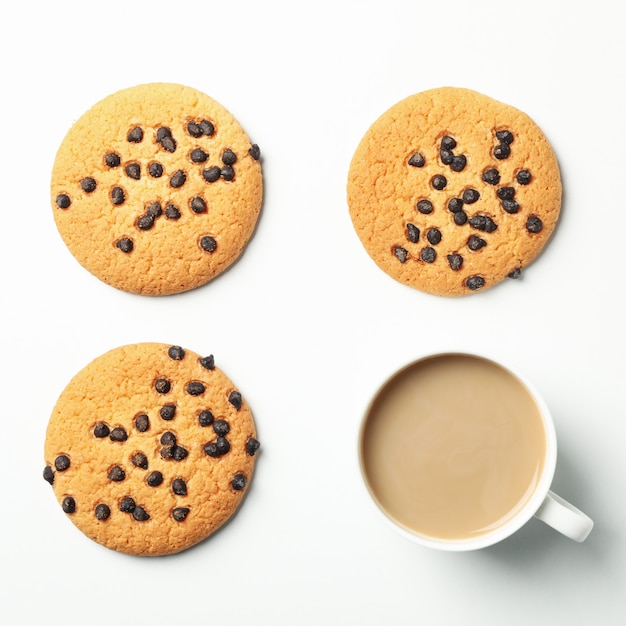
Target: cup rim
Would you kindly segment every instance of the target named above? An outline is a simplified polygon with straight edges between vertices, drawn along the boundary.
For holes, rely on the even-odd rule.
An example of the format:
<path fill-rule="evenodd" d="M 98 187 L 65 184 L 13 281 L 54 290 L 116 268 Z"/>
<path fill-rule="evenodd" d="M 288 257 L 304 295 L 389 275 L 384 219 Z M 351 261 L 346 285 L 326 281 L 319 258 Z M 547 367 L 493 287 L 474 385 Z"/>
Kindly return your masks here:
<path fill-rule="evenodd" d="M 370 398 L 361 418 L 357 442 L 357 455 L 362 484 L 374 508 L 391 527 L 405 537 L 423 546 L 448 551 L 469 551 L 487 547 L 496 544 L 512 535 L 528 522 L 535 514 L 545 499 L 550 489 L 556 468 L 557 444 L 555 427 L 549 407 L 533 383 L 517 368 L 500 358 L 496 358 L 484 353 L 456 350 L 426 353 L 396 369 L 384 379 Z M 378 501 L 367 480 L 363 455 L 363 439 L 366 424 L 376 401 L 391 382 L 404 372 L 425 361 L 446 356 L 465 356 L 485 360 L 503 369 L 516 378 L 526 389 L 536 403 L 543 424 L 546 440 L 546 451 L 542 473 L 533 494 L 514 516 L 504 524 L 476 537 L 450 540 L 421 534 L 403 525 L 390 515 Z"/>

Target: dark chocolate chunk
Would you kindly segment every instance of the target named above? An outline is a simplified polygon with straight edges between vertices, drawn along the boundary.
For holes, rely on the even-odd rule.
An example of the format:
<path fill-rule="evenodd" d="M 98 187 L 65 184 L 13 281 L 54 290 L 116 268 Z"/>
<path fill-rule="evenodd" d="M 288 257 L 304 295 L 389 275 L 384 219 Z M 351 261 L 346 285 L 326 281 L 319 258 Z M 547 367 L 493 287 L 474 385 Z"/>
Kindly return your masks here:
<path fill-rule="evenodd" d="M 462 199 L 465 204 L 472 204 L 478 201 L 480 197 L 480 193 L 476 190 L 472 188 L 468 188 L 463 191 Z"/>
<path fill-rule="evenodd" d="M 515 187 L 505 186 L 497 189 L 497 197 L 501 200 L 512 200 L 515 195 Z"/>
<path fill-rule="evenodd" d="M 190 200 L 190 206 L 193 212 L 197 214 L 205 213 L 207 210 L 207 205 L 204 199 L 198 196 L 196 196 Z"/>
<path fill-rule="evenodd" d="M 116 466 L 111 467 L 107 475 L 108 479 L 115 482 L 120 482 L 124 480 L 126 476 L 124 469 L 120 466 L 116 465 Z"/>
<path fill-rule="evenodd" d="M 94 436 L 98 438 L 107 438 L 110 434 L 110 428 L 106 423 L 102 422 L 98 422 L 94 427 L 93 432 Z"/>
<path fill-rule="evenodd" d="M 187 495 L 187 486 L 185 481 L 181 478 L 175 478 L 172 483 L 172 490 L 175 495 L 183 496 Z"/>
<path fill-rule="evenodd" d="M 116 153 L 112 152 L 106 154 L 104 158 L 105 163 L 108 167 L 113 168 L 118 167 L 121 163 L 121 157 Z"/>
<path fill-rule="evenodd" d="M 192 381 L 187 384 L 185 389 L 188 394 L 193 396 L 197 396 L 203 394 L 206 389 L 205 385 L 199 381 Z"/>
<path fill-rule="evenodd" d="M 177 507 L 172 510 L 172 517 L 175 521 L 180 522 L 184 521 L 190 511 L 190 509 L 186 507 Z"/>
<path fill-rule="evenodd" d="M 231 481 L 231 484 L 234 490 L 239 491 L 244 490 L 247 482 L 247 480 L 244 474 L 238 473 L 233 478 Z"/>
<path fill-rule="evenodd" d="M 221 170 L 218 166 L 213 166 L 209 168 L 202 171 L 202 175 L 205 180 L 210 183 L 216 182 L 220 178 L 221 174 Z"/>
<path fill-rule="evenodd" d="M 508 278 L 513 279 L 518 279 L 521 275 L 521 268 L 518 267 L 508 274 Z"/>
<path fill-rule="evenodd" d="M 162 484 L 163 480 L 163 474 L 159 471 L 152 471 L 146 478 L 146 483 L 152 487 L 156 487 Z"/>
<path fill-rule="evenodd" d="M 224 419 L 217 419 L 213 424 L 213 429 L 216 434 L 220 436 L 225 436 L 230 431 L 230 427 L 228 422 Z"/>
<path fill-rule="evenodd" d="M 217 245 L 216 241 L 213 237 L 206 235 L 208 236 L 203 236 L 200 240 L 200 246 L 204 251 L 208 252 L 212 252 L 216 249 Z"/>
<path fill-rule="evenodd" d="M 135 466 L 141 469 L 148 469 L 148 459 L 146 455 L 142 452 L 137 452 L 132 455 L 131 459 L 131 463 Z"/>
<path fill-rule="evenodd" d="M 467 158 L 463 155 L 455 155 L 452 160 L 450 164 L 450 168 L 455 172 L 460 172 L 464 170 L 467 164 Z"/>
<path fill-rule="evenodd" d="M 235 176 L 235 172 L 232 166 L 226 165 L 222 168 L 221 169 L 220 174 L 224 180 L 228 181 L 232 181 L 233 180 Z"/>
<path fill-rule="evenodd" d="M 181 217 L 181 213 L 179 209 L 172 203 L 168 203 L 165 210 L 165 215 L 168 219 L 175 220 L 179 219 Z"/>
<path fill-rule="evenodd" d="M 497 229 L 497 225 L 489 216 L 483 215 L 475 215 L 469 219 L 469 224 L 474 228 L 481 231 L 490 233 Z"/>
<path fill-rule="evenodd" d="M 76 508 L 76 503 L 75 499 L 71 496 L 66 496 L 63 500 L 61 505 L 63 511 L 67 514 L 71 514 L 75 512 Z"/>
<path fill-rule="evenodd" d="M 500 180 L 500 175 L 497 169 L 493 168 L 488 168 L 483 172 L 482 176 L 482 180 L 487 183 L 493 185 L 497 185 Z"/>
<path fill-rule="evenodd" d="M 222 162 L 226 165 L 232 165 L 236 163 L 237 159 L 237 155 L 230 149 L 228 148 L 223 151 L 221 158 Z"/>
<path fill-rule="evenodd" d="M 69 468 L 71 464 L 70 459 L 67 455 L 60 455 L 55 458 L 54 464 L 56 470 L 61 472 L 65 471 Z"/>
<path fill-rule="evenodd" d="M 499 144 L 494 148 L 493 153 L 494 157 L 499 160 L 506 159 L 510 154 L 510 149 L 509 145 L 505 144 Z"/>
<path fill-rule="evenodd" d="M 131 253 L 134 248 L 134 244 L 132 239 L 126 237 L 118 240 L 115 244 L 118 249 L 125 253 Z"/>
<path fill-rule="evenodd" d="M 133 143 L 138 143 L 142 141 L 144 135 L 143 131 L 141 127 L 137 126 L 129 131 L 127 137 L 127 141 Z"/>
<path fill-rule="evenodd" d="M 212 355 L 208 355 L 208 356 L 199 358 L 199 362 L 202 367 L 208 370 L 213 370 L 215 366 L 214 361 L 214 356 Z"/>
<path fill-rule="evenodd" d="M 150 427 L 150 423 L 148 415 L 144 414 L 136 415 L 135 421 L 135 425 L 136 429 L 140 432 L 144 432 L 148 431 Z"/>
<path fill-rule="evenodd" d="M 520 208 L 518 202 L 515 200 L 504 200 L 500 203 L 505 212 L 510 214 L 514 214 L 518 212 Z"/>
<path fill-rule="evenodd" d="M 62 193 L 63 194 L 58 194 L 55 201 L 57 206 L 62 209 L 66 209 L 70 207 L 71 203 L 71 200 L 68 194 Z"/>
<path fill-rule="evenodd" d="M 160 378 L 155 381 L 154 387 L 156 391 L 161 394 L 169 393 L 171 389 L 171 384 L 169 380 L 164 378 Z"/>
<path fill-rule="evenodd" d="M 122 498 L 119 504 L 119 508 L 121 512 L 130 513 L 137 507 L 133 498 L 128 496 Z"/>
<path fill-rule="evenodd" d="M 151 218 L 155 219 L 161 216 L 163 212 L 160 202 L 154 201 L 148 205 L 146 211 L 146 215 Z"/>
<path fill-rule="evenodd" d="M 455 223 L 455 224 L 460 226 L 465 224 L 467 222 L 468 218 L 468 217 L 465 211 L 462 210 L 454 214 L 453 219 Z"/>
<path fill-rule="evenodd" d="M 150 515 L 146 512 L 144 508 L 140 506 L 136 506 L 133 510 L 132 513 L 132 517 L 137 521 L 145 521 L 149 519 Z"/>
<path fill-rule="evenodd" d="M 210 410 L 206 409 L 201 411 L 198 415 L 198 419 L 200 426 L 205 427 L 212 425 L 214 421 L 214 415 Z"/>
<path fill-rule="evenodd" d="M 425 159 L 423 155 L 421 153 L 417 152 L 416 151 L 408 160 L 408 164 L 415 167 L 419 167 L 419 168 L 423 167 L 425 163 Z"/>
<path fill-rule="evenodd" d="M 94 178 L 90 177 L 87 177 L 82 179 L 80 184 L 83 191 L 87 193 L 91 193 L 96 190 L 97 184 Z"/>
<path fill-rule="evenodd" d="M 172 359 L 178 361 L 182 360 L 185 356 L 185 352 L 183 348 L 179 346 L 170 346 L 168 349 L 168 356 Z"/>
<path fill-rule="evenodd" d="M 171 446 L 176 444 L 176 436 L 170 431 L 166 431 L 161 437 L 159 442 L 163 445 L 167 446 Z"/>
<path fill-rule="evenodd" d="M 466 278 L 465 284 L 469 289 L 473 291 L 477 290 L 481 288 L 485 285 L 485 280 L 482 276 L 478 275 L 474 275 Z"/>
<path fill-rule="evenodd" d="M 543 226 L 542 220 L 538 216 L 534 215 L 530 215 L 526 222 L 526 229 L 531 233 L 538 233 L 542 230 Z"/>
<path fill-rule="evenodd" d="M 43 477 L 51 486 L 54 482 L 54 471 L 53 471 L 51 466 L 48 465 L 44 468 L 43 473 Z"/>
<path fill-rule="evenodd" d="M 419 240 L 420 235 L 420 231 L 418 227 L 413 224 L 408 223 L 406 227 L 406 236 L 409 241 L 416 244 Z"/>
<path fill-rule="evenodd" d="M 164 171 L 163 167 L 160 163 L 156 162 L 151 162 L 148 168 L 148 171 L 150 176 L 155 178 L 159 178 L 163 175 Z"/>
<path fill-rule="evenodd" d="M 510 145 L 514 141 L 514 137 L 512 133 L 508 130 L 500 130 L 495 133 L 496 137 L 500 142 L 501 144 Z"/>
<path fill-rule="evenodd" d="M 437 255 L 435 249 L 431 247 L 425 247 L 420 253 L 420 257 L 423 261 L 427 263 L 431 263 L 435 261 Z"/>
<path fill-rule="evenodd" d="M 242 394 L 238 391 L 234 390 L 229 394 L 228 399 L 229 403 L 233 406 L 238 410 L 240 410 L 242 403 Z"/>
<path fill-rule="evenodd" d="M 111 196 L 110 194 L 111 202 L 115 205 L 120 205 L 125 202 L 126 196 L 124 191 L 120 186 L 116 186 L 111 189 Z"/>
<path fill-rule="evenodd" d="M 431 182 L 432 187 L 437 190 L 444 190 L 447 184 L 447 179 L 442 175 L 436 175 L 432 177 Z"/>
<path fill-rule="evenodd" d="M 176 405 L 172 404 L 169 404 L 162 406 L 159 412 L 161 418 L 166 421 L 170 421 L 175 418 L 176 410 Z"/>
<path fill-rule="evenodd" d="M 463 263 L 463 259 L 461 255 L 457 253 L 447 255 L 447 258 L 449 265 L 452 270 L 457 271 L 462 267 Z"/>
<path fill-rule="evenodd" d="M 182 446 L 178 445 L 174 445 L 171 450 L 173 460 L 177 461 L 181 461 L 185 459 L 188 455 L 188 451 Z"/>
<path fill-rule="evenodd" d="M 178 188 L 182 187 L 185 183 L 187 179 L 185 172 L 181 170 L 178 170 L 172 174 L 169 181 L 169 185 L 173 188 Z"/>
<path fill-rule="evenodd" d="M 124 171 L 127 176 L 132 179 L 137 180 L 141 179 L 141 171 L 139 163 L 132 162 L 134 163 L 129 163 L 125 166 Z"/>
<path fill-rule="evenodd" d="M 139 217 L 136 221 L 136 226 L 141 230 L 147 231 L 151 229 L 154 225 L 154 217 L 148 215 L 144 215 Z"/>
<path fill-rule="evenodd" d="M 471 235 L 468 239 L 467 244 L 468 248 L 473 251 L 476 251 L 487 245 L 485 240 L 475 235 Z"/>
<path fill-rule="evenodd" d="M 94 512 L 95 516 L 99 521 L 103 521 L 109 518 L 111 511 L 109 506 L 103 503 L 99 503 L 95 508 Z"/>
<path fill-rule="evenodd" d="M 260 442 L 256 438 L 250 437 L 246 443 L 246 451 L 249 456 L 254 456 L 260 448 Z"/>
<path fill-rule="evenodd" d="M 431 245 L 436 245 L 440 243 L 442 238 L 442 235 L 440 230 L 434 227 L 428 230 L 426 234 L 427 239 Z"/>
<path fill-rule="evenodd" d="M 448 202 L 448 203 L 447 207 L 449 211 L 453 213 L 457 213 L 461 211 L 463 206 L 463 202 L 461 198 L 452 197 Z"/>
<path fill-rule="evenodd" d="M 434 207 L 431 201 L 427 199 L 422 199 L 417 202 L 417 210 L 422 214 L 428 214 L 432 213 Z"/>
<path fill-rule="evenodd" d="M 522 185 L 526 185 L 530 183 L 532 176 L 529 170 L 524 169 L 517 172 L 516 177 L 517 182 Z"/>
<path fill-rule="evenodd" d="M 191 151 L 189 156 L 190 160 L 194 163 L 203 163 L 209 158 L 209 154 L 200 148 L 196 148 Z"/>
<path fill-rule="evenodd" d="M 253 159 L 258 161 L 260 158 L 260 149 L 258 145 L 256 144 L 252 144 L 250 149 L 249 150 L 249 154 Z"/>
<path fill-rule="evenodd" d="M 408 251 L 404 248 L 400 246 L 395 246 L 393 249 L 393 253 L 400 263 L 405 263 L 409 256 Z"/>
<path fill-rule="evenodd" d="M 207 120 L 202 120 L 199 124 L 199 126 L 201 130 L 203 135 L 207 136 L 211 136 L 215 133 L 215 129 L 214 125 L 211 121 Z"/>

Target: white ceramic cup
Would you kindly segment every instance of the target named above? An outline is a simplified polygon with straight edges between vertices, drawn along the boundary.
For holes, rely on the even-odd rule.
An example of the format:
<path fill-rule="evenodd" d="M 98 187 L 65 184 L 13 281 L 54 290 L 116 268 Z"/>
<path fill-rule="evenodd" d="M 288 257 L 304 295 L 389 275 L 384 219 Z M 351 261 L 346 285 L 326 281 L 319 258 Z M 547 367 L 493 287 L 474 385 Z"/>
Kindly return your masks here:
<path fill-rule="evenodd" d="M 394 373 L 380 388 L 371 401 L 362 420 L 358 442 L 358 454 L 362 477 L 375 508 L 392 527 L 410 540 L 427 547 L 450 551 L 466 551 L 484 548 L 506 539 L 527 523 L 531 518 L 536 517 L 567 537 L 578 542 L 584 541 L 593 528 L 593 521 L 584 513 L 551 491 L 557 457 L 557 443 L 554 423 L 547 405 L 537 391 L 525 377 L 502 363 L 480 355 L 463 353 L 443 353 L 423 357 Z M 532 492 L 523 505 L 510 516 L 506 522 L 476 536 L 453 539 L 443 538 L 424 534 L 414 528 L 403 524 L 387 511 L 378 498 L 368 479 L 367 460 L 364 455 L 364 434 L 371 416 L 374 404 L 381 395 L 386 393 L 397 377 L 411 368 L 422 367 L 432 358 L 460 355 L 483 360 L 493 364 L 512 375 L 521 383 L 538 409 L 545 436 L 545 453 L 543 460 L 541 473 L 537 478 Z M 451 393 L 454 388 L 451 380 Z"/>

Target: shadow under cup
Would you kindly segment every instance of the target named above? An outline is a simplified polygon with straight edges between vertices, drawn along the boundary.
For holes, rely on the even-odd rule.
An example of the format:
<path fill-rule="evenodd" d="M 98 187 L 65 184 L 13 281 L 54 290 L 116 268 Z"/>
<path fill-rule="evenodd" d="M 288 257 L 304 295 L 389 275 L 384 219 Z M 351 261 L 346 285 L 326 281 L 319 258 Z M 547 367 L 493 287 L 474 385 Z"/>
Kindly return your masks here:
<path fill-rule="evenodd" d="M 471 354 L 450 353 L 430 356 L 414 362 L 393 375 L 379 390 L 369 406 L 360 430 L 359 455 L 363 478 L 373 500 L 397 529 L 419 543 L 445 550 L 471 550 L 496 543 L 516 531 L 534 515 L 548 493 L 556 465 L 556 441 L 552 419 L 543 401 L 521 378 L 494 361 Z"/>

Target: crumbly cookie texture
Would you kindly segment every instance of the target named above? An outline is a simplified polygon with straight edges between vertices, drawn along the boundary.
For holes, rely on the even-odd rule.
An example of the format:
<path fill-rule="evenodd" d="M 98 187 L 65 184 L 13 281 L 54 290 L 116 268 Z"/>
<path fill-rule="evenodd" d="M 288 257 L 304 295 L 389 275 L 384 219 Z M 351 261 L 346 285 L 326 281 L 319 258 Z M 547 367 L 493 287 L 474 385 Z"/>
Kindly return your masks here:
<path fill-rule="evenodd" d="M 240 256 L 253 233 L 261 209 L 263 188 L 259 147 L 251 141 L 236 119 L 220 104 L 208 96 L 190 87 L 168 83 L 151 83 L 124 89 L 105 98 L 88 111 L 70 128 L 57 153 L 51 176 L 51 199 L 56 226 L 71 253 L 86 269 L 106 283 L 128 292 L 149 295 L 166 295 L 186 291 L 204 284 L 225 270 Z"/>
<path fill-rule="evenodd" d="M 51 484 L 62 511 L 85 535 L 108 548 L 132 555 L 158 556 L 180 552 L 208 537 L 234 514 L 250 484 L 259 447 L 251 410 L 238 389 L 215 364 L 212 356 L 203 357 L 177 346 L 155 343 L 121 346 L 95 359 L 73 378 L 59 397 L 48 424 L 44 449 L 45 465 L 42 477 Z"/>
<path fill-rule="evenodd" d="M 562 188 L 558 163 L 549 142 L 534 121 L 521 111 L 472 90 L 444 86 L 407 97 L 389 109 L 369 128 L 356 150 L 350 166 L 347 189 L 348 205 L 354 228 L 367 252 L 379 267 L 396 280 L 428 293 L 446 296 L 459 296 L 485 290 L 507 277 L 515 278 L 539 253 L 550 238 L 560 214 Z"/>

